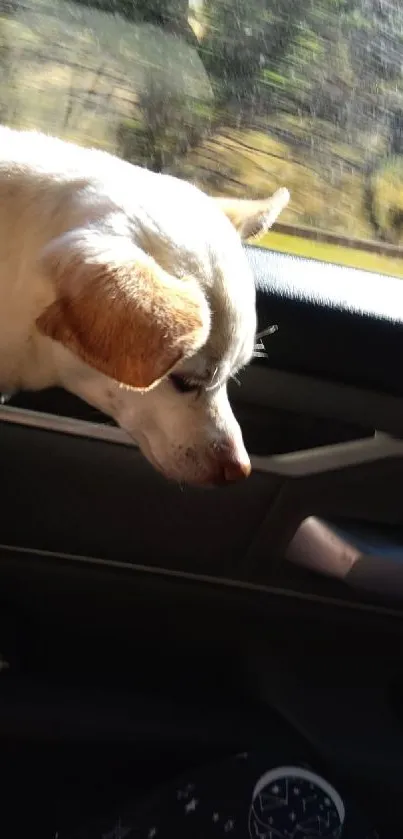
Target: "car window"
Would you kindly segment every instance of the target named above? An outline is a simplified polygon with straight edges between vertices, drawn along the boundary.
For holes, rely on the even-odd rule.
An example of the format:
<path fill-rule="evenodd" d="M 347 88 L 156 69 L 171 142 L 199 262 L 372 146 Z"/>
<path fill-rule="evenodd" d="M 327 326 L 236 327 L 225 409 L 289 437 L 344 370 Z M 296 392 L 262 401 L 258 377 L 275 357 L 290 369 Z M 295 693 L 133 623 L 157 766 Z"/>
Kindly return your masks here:
<path fill-rule="evenodd" d="M 83 144 L 104 148 L 139 164 L 191 180 L 210 193 L 260 198 L 283 184 L 291 190 L 292 199 L 279 224 L 257 244 L 280 250 L 403 276 L 403 11 L 399 0 L 75 0 L 2 0 L 0 22 L 0 119 L 8 125 L 40 129 Z"/>

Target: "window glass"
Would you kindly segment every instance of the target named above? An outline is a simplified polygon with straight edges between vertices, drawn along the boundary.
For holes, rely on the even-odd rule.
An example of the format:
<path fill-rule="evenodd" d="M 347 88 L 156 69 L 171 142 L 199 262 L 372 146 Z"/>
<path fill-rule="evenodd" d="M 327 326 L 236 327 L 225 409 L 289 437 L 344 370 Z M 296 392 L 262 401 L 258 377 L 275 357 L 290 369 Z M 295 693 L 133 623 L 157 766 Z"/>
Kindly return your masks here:
<path fill-rule="evenodd" d="M 210 193 L 260 198 L 280 185 L 289 187 L 293 199 L 275 229 L 260 241 L 261 245 L 403 276 L 403 15 L 401 0 L 75 0 L 1 0 L 0 5 L 0 117 L 3 123 L 18 127 L 34 127 L 83 144 L 101 147 L 142 165 L 190 179 Z"/>

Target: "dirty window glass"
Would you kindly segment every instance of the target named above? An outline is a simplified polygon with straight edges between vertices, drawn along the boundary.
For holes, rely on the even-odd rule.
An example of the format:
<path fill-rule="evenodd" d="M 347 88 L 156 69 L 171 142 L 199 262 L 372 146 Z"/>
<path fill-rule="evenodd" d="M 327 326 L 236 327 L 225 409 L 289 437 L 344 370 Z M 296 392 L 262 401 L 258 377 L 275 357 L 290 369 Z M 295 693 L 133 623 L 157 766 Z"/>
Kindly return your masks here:
<path fill-rule="evenodd" d="M 0 121 L 16 127 L 34 127 L 83 144 L 101 147 L 149 168 L 188 178 L 210 193 L 261 198 L 281 184 L 289 188 L 293 198 L 277 227 L 258 243 L 264 246 L 403 276 L 403 12 L 400 0 L 75 0 L 1 0 L 0 5 Z"/>

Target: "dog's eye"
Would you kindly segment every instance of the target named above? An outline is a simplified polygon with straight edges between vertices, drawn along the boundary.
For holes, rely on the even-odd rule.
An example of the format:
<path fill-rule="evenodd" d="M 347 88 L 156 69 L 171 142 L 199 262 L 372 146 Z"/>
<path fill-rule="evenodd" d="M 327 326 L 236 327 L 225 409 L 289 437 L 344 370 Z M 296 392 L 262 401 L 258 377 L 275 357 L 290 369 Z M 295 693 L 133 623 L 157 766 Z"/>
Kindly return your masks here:
<path fill-rule="evenodd" d="M 195 392 L 200 390 L 200 386 L 180 375 L 176 374 L 170 374 L 169 378 L 171 382 L 177 391 L 181 393 L 186 393 Z"/>

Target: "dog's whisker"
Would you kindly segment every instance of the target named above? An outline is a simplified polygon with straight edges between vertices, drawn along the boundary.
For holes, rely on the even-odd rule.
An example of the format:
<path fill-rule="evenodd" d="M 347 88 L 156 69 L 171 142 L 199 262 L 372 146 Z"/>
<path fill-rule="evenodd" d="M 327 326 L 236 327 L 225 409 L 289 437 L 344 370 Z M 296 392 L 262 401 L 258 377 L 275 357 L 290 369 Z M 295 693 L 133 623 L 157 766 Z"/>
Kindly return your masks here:
<path fill-rule="evenodd" d="M 278 325 L 274 324 L 269 326 L 265 329 L 256 334 L 256 338 L 259 339 L 273 334 L 278 331 Z"/>
<path fill-rule="evenodd" d="M 211 379 L 211 385 L 213 385 L 217 377 L 219 370 L 219 368 L 220 367 L 216 366 L 212 374 Z"/>
<path fill-rule="evenodd" d="M 268 357 L 264 343 L 262 338 L 274 334 L 278 329 L 278 325 L 271 325 L 256 334 L 256 341 L 253 353 L 253 358 L 266 358 Z"/>
<path fill-rule="evenodd" d="M 13 392 L 1 392 L 0 395 L 0 404 L 2 405 L 6 405 L 12 398 L 14 394 L 14 390 Z"/>

